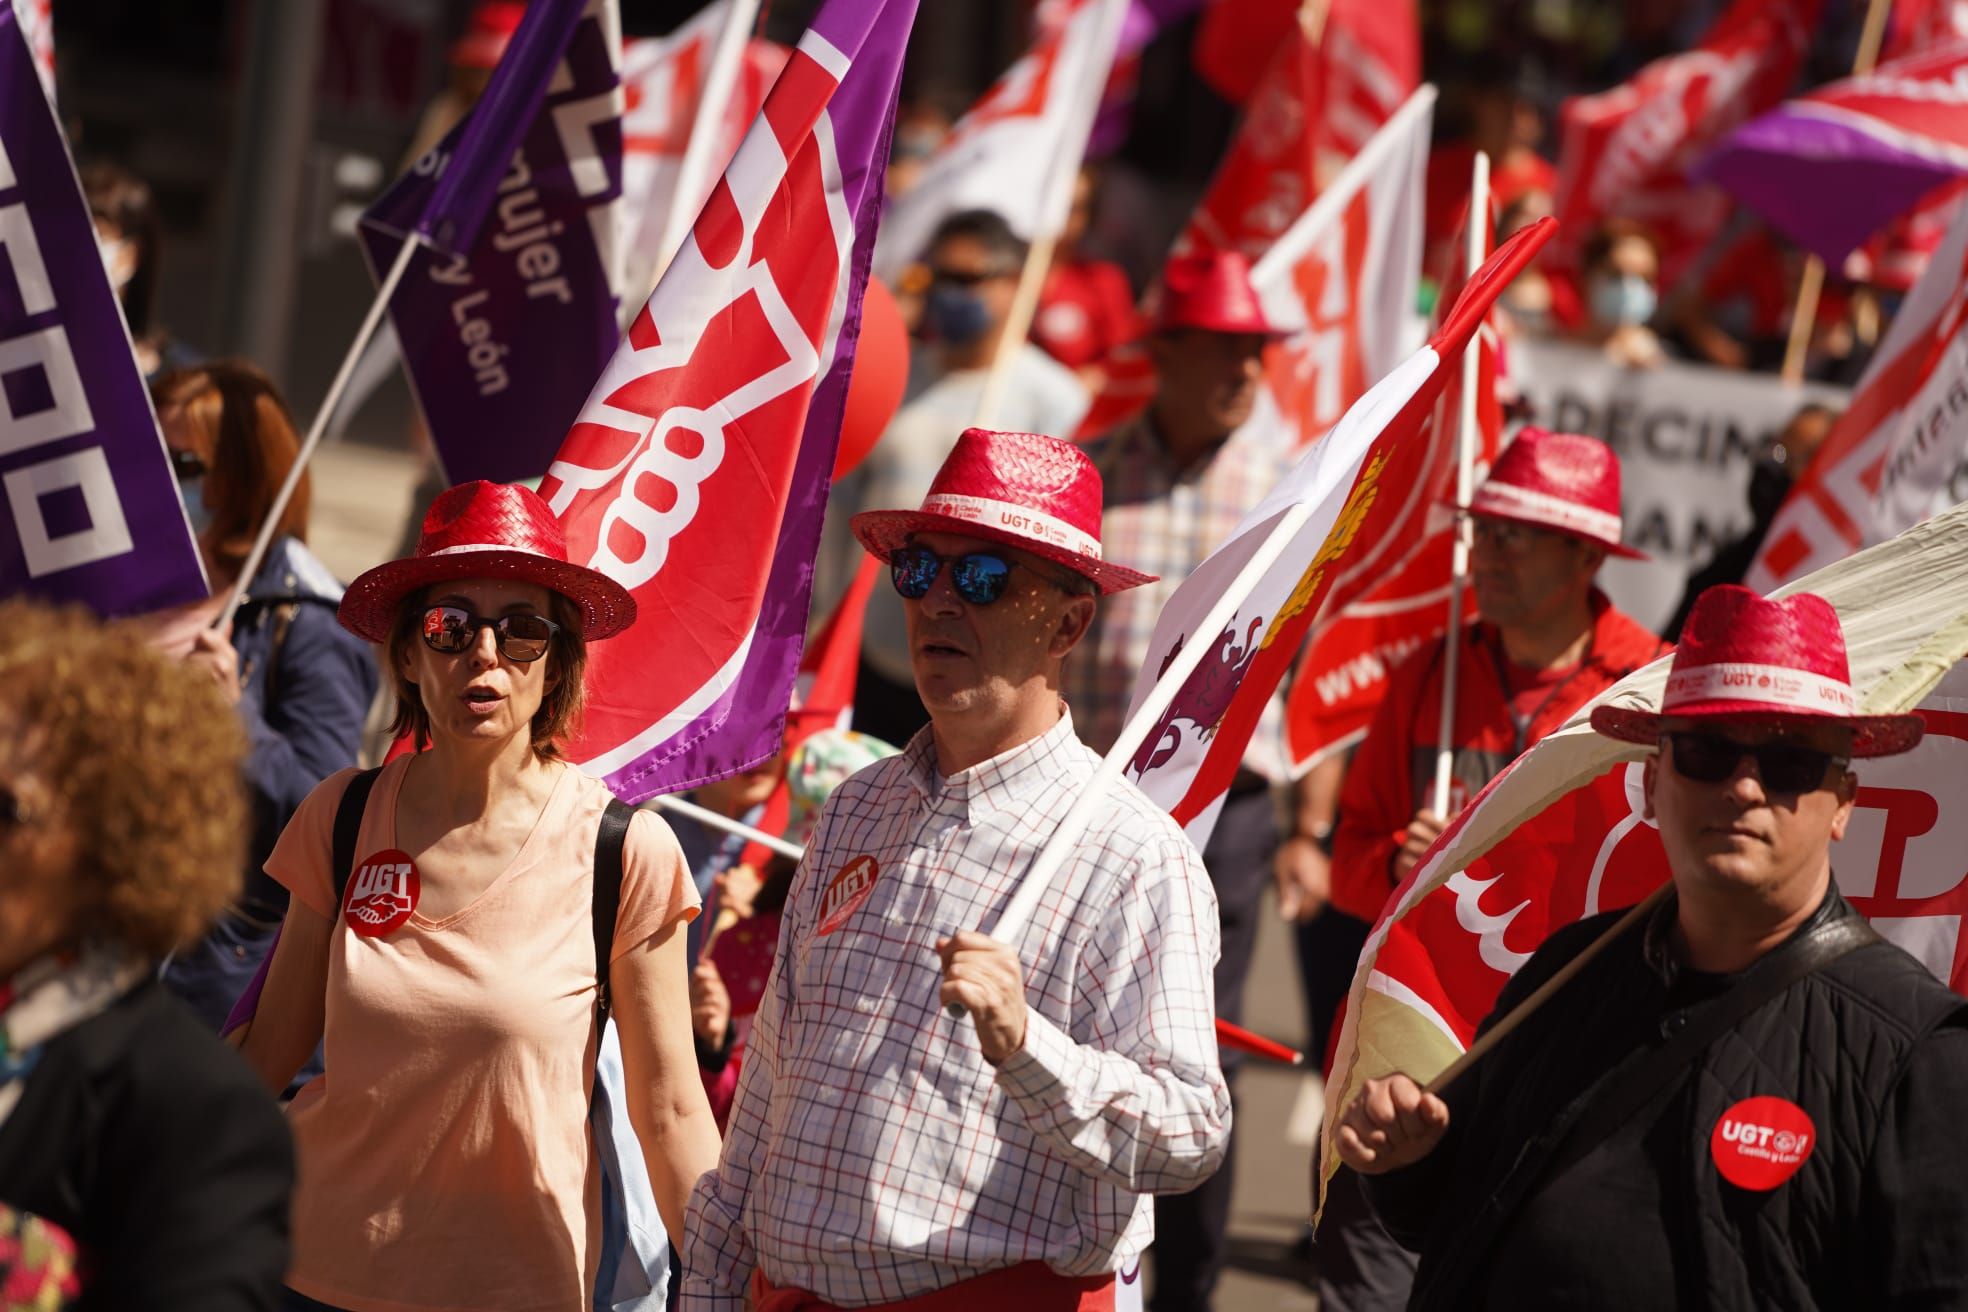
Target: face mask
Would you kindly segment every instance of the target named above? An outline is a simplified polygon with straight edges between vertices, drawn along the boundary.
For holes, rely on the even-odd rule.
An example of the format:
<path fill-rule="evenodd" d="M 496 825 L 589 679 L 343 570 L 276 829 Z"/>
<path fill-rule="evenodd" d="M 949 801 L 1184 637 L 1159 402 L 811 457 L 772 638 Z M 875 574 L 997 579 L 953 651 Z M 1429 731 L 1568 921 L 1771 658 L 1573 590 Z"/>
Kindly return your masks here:
<path fill-rule="evenodd" d="M 179 486 L 194 537 L 202 537 L 211 525 L 212 513 L 206 504 L 203 495 L 204 475 L 182 481 Z"/>
<path fill-rule="evenodd" d="M 104 240 L 98 237 L 99 252 L 104 264 L 105 270 L 114 290 L 120 295 L 134 276 L 136 262 L 128 241 L 123 238 Z"/>
<path fill-rule="evenodd" d="M 931 288 L 924 307 L 924 328 L 931 339 L 956 346 L 968 345 L 981 337 L 991 328 L 989 311 L 980 297 L 957 287 L 937 284 Z"/>
<path fill-rule="evenodd" d="M 1771 523 L 1793 484 L 1792 476 L 1784 464 L 1766 456 L 1757 460 L 1752 467 L 1748 488 L 1747 499 L 1755 521 L 1758 525 Z"/>
<path fill-rule="evenodd" d="M 1652 318 L 1657 307 L 1657 294 L 1650 281 L 1634 275 L 1599 278 L 1591 287 L 1590 306 L 1594 319 L 1603 324 L 1625 326 L 1645 323 Z"/>

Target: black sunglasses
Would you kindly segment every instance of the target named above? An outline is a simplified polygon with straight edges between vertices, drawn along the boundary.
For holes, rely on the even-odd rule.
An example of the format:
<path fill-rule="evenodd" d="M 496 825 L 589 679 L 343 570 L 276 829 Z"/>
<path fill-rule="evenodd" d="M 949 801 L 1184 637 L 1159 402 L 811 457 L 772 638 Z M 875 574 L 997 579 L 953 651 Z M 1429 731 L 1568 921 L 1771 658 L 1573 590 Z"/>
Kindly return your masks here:
<path fill-rule="evenodd" d="M 197 453 L 189 450 L 173 448 L 168 452 L 175 476 L 179 482 L 188 481 L 202 476 L 208 472 L 208 465 Z"/>
<path fill-rule="evenodd" d="M 475 615 L 460 606 L 436 605 L 425 609 L 421 635 L 427 647 L 444 654 L 459 654 L 468 650 L 476 643 L 479 632 L 488 626 L 496 632 L 499 652 L 507 659 L 520 663 L 532 663 L 545 655 L 560 625 L 538 614 L 520 613 L 493 619 Z"/>
<path fill-rule="evenodd" d="M 967 603 L 983 606 L 999 601 L 1005 590 L 1014 561 L 993 552 L 973 552 L 954 557 L 944 557 L 922 546 L 908 546 L 893 551 L 890 556 L 891 578 L 895 590 L 904 598 L 918 600 L 925 596 L 945 564 L 950 564 L 952 585 Z"/>
<path fill-rule="evenodd" d="M 1713 784 L 1731 779 L 1744 755 L 1753 758 L 1758 775 L 1766 789 L 1774 792 L 1795 793 L 1814 790 L 1822 786 L 1828 771 L 1835 763 L 1842 768 L 1847 761 L 1832 753 L 1788 743 L 1743 744 L 1719 735 L 1681 730 L 1662 735 L 1672 745 L 1671 762 L 1676 772 L 1692 781 Z"/>
<path fill-rule="evenodd" d="M 931 271 L 931 282 L 964 287 L 974 287 L 993 280 L 1010 276 L 1010 271 L 1003 269 L 975 270 L 963 270 L 943 268 L 936 268 Z"/>

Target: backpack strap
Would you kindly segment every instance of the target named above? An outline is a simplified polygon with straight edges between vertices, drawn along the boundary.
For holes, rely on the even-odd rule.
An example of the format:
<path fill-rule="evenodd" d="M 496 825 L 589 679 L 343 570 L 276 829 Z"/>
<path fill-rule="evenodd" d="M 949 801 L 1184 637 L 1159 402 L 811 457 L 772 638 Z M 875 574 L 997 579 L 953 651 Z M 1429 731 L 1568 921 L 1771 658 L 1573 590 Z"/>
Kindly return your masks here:
<path fill-rule="evenodd" d="M 598 1023 L 605 1024 L 610 1007 L 609 972 L 624 870 L 624 851 L 630 823 L 635 813 L 634 808 L 611 796 L 601 818 L 595 845 L 592 917 L 596 965 Z"/>
<path fill-rule="evenodd" d="M 356 846 L 368 798 L 382 767 L 378 766 L 357 773 L 350 780 L 338 804 L 332 831 L 331 875 L 334 883 L 335 903 L 338 914 L 346 893 L 357 857 Z"/>

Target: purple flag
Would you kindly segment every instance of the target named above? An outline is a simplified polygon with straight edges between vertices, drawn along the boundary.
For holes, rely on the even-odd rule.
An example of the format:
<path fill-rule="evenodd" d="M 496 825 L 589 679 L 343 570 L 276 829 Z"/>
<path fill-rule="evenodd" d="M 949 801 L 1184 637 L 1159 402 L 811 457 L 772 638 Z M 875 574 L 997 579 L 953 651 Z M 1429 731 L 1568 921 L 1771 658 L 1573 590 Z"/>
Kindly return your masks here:
<path fill-rule="evenodd" d="M 62 134 L 11 5 L 0 6 L 0 264 L 0 436 L 0 522 L 0 595 L 23 593 L 87 605 L 106 616 L 160 609 L 209 595 L 204 573 L 122 313 L 98 252 L 94 226 Z"/>
<path fill-rule="evenodd" d="M 448 481 L 518 481 L 541 476 L 617 341 L 617 300 L 611 279 L 616 260 L 616 203 L 623 193 L 619 38 L 603 0 L 592 0 L 566 43 L 551 90 L 534 100 L 535 112 L 493 178 L 489 218 L 468 250 L 458 255 L 425 248 L 415 253 L 388 307 L 409 376 Z M 359 230 L 373 275 L 387 268 L 455 172 L 477 112 L 392 186 L 364 215 Z"/>
<path fill-rule="evenodd" d="M 1699 163 L 1695 176 L 1721 185 L 1782 233 L 1835 267 L 1848 253 L 1945 182 L 1968 175 L 1968 103 L 1958 89 L 1959 78 L 1968 73 L 1968 42 L 1954 42 L 1935 50 L 1884 64 L 1872 73 L 1835 82 L 1782 105 L 1737 130 Z"/>
<path fill-rule="evenodd" d="M 629 632 L 590 648 L 586 723 L 566 754 L 629 801 L 680 790 L 764 760 L 779 748 L 803 644 L 814 560 L 855 349 L 902 59 L 917 0 L 826 0 L 785 67 L 742 145 L 659 284 L 593 389 L 540 489 L 567 528 L 570 558 L 607 572 L 635 592 L 640 614 Z"/>
<path fill-rule="evenodd" d="M 584 9 L 584 0 L 531 0 L 477 103 L 464 121 L 462 134 L 438 147 L 417 167 L 438 179 L 413 227 L 429 244 L 453 253 L 467 251 L 474 243 L 516 146 L 534 122 L 551 76 Z"/>

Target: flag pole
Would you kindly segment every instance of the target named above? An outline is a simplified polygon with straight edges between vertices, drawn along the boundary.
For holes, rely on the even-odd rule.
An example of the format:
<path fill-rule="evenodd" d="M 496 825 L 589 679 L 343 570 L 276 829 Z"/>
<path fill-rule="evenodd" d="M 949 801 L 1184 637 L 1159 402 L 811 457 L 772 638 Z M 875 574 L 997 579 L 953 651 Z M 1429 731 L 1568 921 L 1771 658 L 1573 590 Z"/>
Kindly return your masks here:
<path fill-rule="evenodd" d="M 1469 508 L 1473 494 L 1474 464 L 1477 441 L 1477 391 L 1480 379 L 1481 340 L 1477 340 L 1463 355 L 1457 443 L 1456 516 L 1445 645 L 1444 673 L 1431 808 L 1436 816 L 1447 817 L 1454 745 L 1455 708 L 1459 673 L 1459 642 L 1473 537 Z M 1471 276 L 1487 256 L 1488 211 L 1490 202 L 1489 157 L 1479 150 L 1474 159 L 1464 259 Z"/>
<path fill-rule="evenodd" d="M 776 853 L 797 861 L 803 858 L 805 849 L 799 845 L 675 796 L 664 795 L 650 799 L 652 805 L 727 833 L 742 837 L 766 847 Z"/>
<path fill-rule="evenodd" d="M 650 280 L 650 287 L 642 289 L 641 301 L 648 295 L 682 245 L 702 206 L 705 177 L 712 166 L 711 153 L 721 134 L 716 129 L 725 114 L 736 83 L 738 70 L 755 24 L 761 0 L 727 0 L 732 5 L 718 36 L 693 119 L 658 249 L 659 264 Z"/>
<path fill-rule="evenodd" d="M 394 291 L 406 273 L 413 255 L 422 243 L 414 231 L 406 235 L 400 250 L 377 292 L 316 414 L 289 470 L 273 500 L 254 543 L 243 563 L 224 606 L 210 627 L 221 630 L 230 624 L 264 559 L 277 528 L 305 470 L 315 452 L 365 350 L 380 325 Z"/>
<path fill-rule="evenodd" d="M 1802 384 L 1811 331 L 1815 321 L 1826 270 L 1822 259 L 1814 253 L 1808 257 L 1802 273 L 1780 377 L 1785 386 L 1795 387 Z M 1875 68 L 1883 41 L 1891 0 L 1870 0 L 1853 65 L 1852 76 L 1863 76 Z"/>
<path fill-rule="evenodd" d="M 1130 0 L 1099 0 L 1104 6 L 1094 48 L 1105 51 L 1104 63 L 1088 71 L 1084 103 L 1067 133 L 1071 148 L 1062 150 L 1048 183 L 1048 195 L 1039 212 L 1039 229 L 1028 247 L 1013 300 L 997 345 L 974 418 L 977 427 L 993 427 L 1016 358 L 1028 339 L 1043 287 L 1070 212 L 1072 196 L 1098 114 L 1102 94 L 1118 54 L 1120 38 Z"/>

